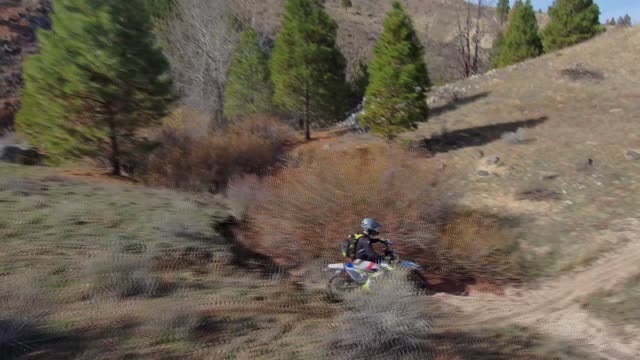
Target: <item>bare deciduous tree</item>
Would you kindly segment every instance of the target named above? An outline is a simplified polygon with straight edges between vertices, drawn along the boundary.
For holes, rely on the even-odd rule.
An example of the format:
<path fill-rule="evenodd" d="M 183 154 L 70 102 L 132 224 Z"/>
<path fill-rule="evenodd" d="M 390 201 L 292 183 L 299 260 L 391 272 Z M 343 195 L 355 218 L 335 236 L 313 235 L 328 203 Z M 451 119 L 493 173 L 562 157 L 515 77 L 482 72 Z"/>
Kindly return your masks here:
<path fill-rule="evenodd" d="M 168 43 L 167 53 L 175 73 L 175 81 L 185 106 L 205 112 L 210 115 L 215 125 L 223 123 L 224 89 L 228 69 L 232 56 L 241 34 L 243 19 L 234 15 L 233 6 L 242 5 L 242 0 L 183 0 L 178 3 L 178 10 L 173 18 L 169 20 Z"/>
<path fill-rule="evenodd" d="M 481 58 L 483 51 L 481 47 L 481 40 L 484 33 L 481 23 L 483 15 L 483 0 L 476 0 L 474 1 L 466 1 L 462 10 L 458 7 L 457 14 L 457 37 L 456 48 L 458 55 L 459 70 L 464 77 L 468 77 L 478 73 L 481 66 Z"/>

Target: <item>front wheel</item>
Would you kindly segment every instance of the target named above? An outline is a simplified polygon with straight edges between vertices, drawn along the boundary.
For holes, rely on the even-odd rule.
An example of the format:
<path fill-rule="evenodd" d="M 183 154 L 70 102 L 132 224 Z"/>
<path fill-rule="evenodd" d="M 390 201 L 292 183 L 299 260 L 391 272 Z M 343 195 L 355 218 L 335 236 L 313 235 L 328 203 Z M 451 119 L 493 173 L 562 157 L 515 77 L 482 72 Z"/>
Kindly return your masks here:
<path fill-rule="evenodd" d="M 347 274 L 343 272 L 336 275 L 329 280 L 328 287 L 329 293 L 333 296 L 339 296 L 354 290 L 359 287 Z"/>

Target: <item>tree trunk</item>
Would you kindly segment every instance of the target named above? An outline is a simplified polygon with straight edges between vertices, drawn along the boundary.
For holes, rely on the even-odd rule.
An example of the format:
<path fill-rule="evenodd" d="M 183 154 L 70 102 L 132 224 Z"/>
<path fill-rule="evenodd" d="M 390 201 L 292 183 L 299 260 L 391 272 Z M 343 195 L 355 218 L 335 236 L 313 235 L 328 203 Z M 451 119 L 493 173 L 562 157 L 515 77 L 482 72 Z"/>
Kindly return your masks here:
<path fill-rule="evenodd" d="M 309 93 L 307 89 L 305 92 L 305 140 L 308 140 L 307 141 L 311 139 L 310 134 L 310 124 L 309 103 Z"/>
<path fill-rule="evenodd" d="M 116 130 L 115 120 L 112 113 L 110 111 L 108 116 L 109 116 L 108 120 L 109 124 L 110 134 L 109 136 L 111 144 L 111 155 L 112 175 L 116 176 L 120 176 L 121 174 L 120 156 Z"/>

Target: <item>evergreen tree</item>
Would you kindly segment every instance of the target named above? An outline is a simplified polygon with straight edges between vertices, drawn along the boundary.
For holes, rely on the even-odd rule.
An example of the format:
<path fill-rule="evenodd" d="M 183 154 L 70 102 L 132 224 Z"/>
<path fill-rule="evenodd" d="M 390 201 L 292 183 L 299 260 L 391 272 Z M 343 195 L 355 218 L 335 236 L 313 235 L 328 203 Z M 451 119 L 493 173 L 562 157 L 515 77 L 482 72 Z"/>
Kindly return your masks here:
<path fill-rule="evenodd" d="M 268 113 L 272 110 L 272 102 L 273 92 L 268 65 L 268 57 L 258 43 L 258 34 L 252 27 L 245 31 L 233 57 L 230 68 L 225 90 L 224 117 L 233 118 Z"/>
<path fill-rule="evenodd" d="M 602 31 L 599 19 L 600 9 L 592 0 L 556 0 L 549 9 L 550 23 L 541 33 L 545 52 L 548 52 L 570 46 L 589 39 Z"/>
<path fill-rule="evenodd" d="M 374 56 L 369 65 L 369 84 L 366 91 L 364 113 L 361 119 L 362 124 L 368 126 L 375 133 L 381 134 L 388 140 L 393 139 L 397 134 L 407 130 L 416 128 L 418 121 L 426 120 L 428 113 L 426 94 L 431 85 L 424 60 L 424 51 L 415 31 L 411 20 L 397 0 L 385 21 L 383 30 L 374 49 Z"/>
<path fill-rule="evenodd" d="M 508 21 L 511 22 L 515 16 L 517 12 L 517 10 L 524 6 L 524 2 L 521 0 L 516 0 L 513 7 L 511 9 L 508 16 Z"/>
<path fill-rule="evenodd" d="M 498 68 L 499 67 L 499 63 L 498 62 L 500 58 L 500 55 L 504 41 L 504 32 L 500 30 L 499 30 L 496 35 L 493 41 L 492 46 L 492 55 L 491 53 L 492 60 L 492 64 L 494 68 Z"/>
<path fill-rule="evenodd" d="M 132 139 L 137 128 L 149 125 L 164 115 L 173 98 L 172 86 L 168 63 L 162 53 L 157 47 L 151 29 L 151 20 L 142 0 L 114 0 L 103 2 L 88 0 L 53 0 L 55 11 L 52 15 L 52 31 L 38 30 L 39 54 L 28 56 L 25 61 L 23 74 L 25 85 L 22 94 L 22 107 L 17 116 L 17 129 L 26 135 L 33 143 L 45 145 L 48 154 L 60 159 L 66 156 L 96 154 L 101 144 L 109 144 L 113 175 L 120 175 L 121 142 Z"/>
<path fill-rule="evenodd" d="M 517 63 L 529 58 L 539 56 L 542 52 L 542 45 L 541 40 L 538 34 L 538 25 L 535 12 L 530 0 L 527 0 L 526 4 L 519 8 L 510 24 L 500 47 L 499 54 L 495 60 L 496 67 L 504 67 L 512 64 Z"/>
<path fill-rule="evenodd" d="M 632 22 L 631 18 L 629 14 L 625 14 L 625 16 L 620 18 L 617 25 L 620 26 L 632 26 Z"/>
<path fill-rule="evenodd" d="M 353 5 L 351 0 L 341 0 L 342 5 L 345 9 L 345 10 L 352 7 Z"/>
<path fill-rule="evenodd" d="M 336 46 L 337 24 L 325 11 L 321 3 L 316 0 L 287 0 L 281 29 L 276 38 L 270 65 L 274 90 L 274 102 L 284 110 L 294 114 L 304 121 L 306 139 L 310 139 L 310 122 L 327 121 L 335 121 L 336 117 L 343 115 L 347 90 L 345 78 L 346 61 Z"/>
<path fill-rule="evenodd" d="M 497 16 L 501 25 L 505 23 L 508 19 L 508 17 L 510 10 L 510 1 L 508 0 L 498 0 L 496 11 L 497 11 Z"/>

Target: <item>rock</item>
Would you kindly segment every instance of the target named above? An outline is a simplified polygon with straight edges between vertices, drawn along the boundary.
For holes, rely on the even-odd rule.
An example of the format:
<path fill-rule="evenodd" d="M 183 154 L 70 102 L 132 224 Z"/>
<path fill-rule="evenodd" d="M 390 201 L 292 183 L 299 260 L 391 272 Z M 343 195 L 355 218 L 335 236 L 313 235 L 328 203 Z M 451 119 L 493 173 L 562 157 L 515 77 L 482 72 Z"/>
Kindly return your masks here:
<path fill-rule="evenodd" d="M 485 177 L 490 176 L 490 173 L 488 171 L 484 170 L 480 170 L 477 172 L 478 176 Z"/>
<path fill-rule="evenodd" d="M 2 153 L 0 155 L 0 161 L 2 161 L 19 164 L 26 165 L 38 165 L 41 161 L 41 157 L 39 152 L 35 148 L 31 148 L 23 149 L 17 146 L 7 146 L 2 149 Z"/>
<path fill-rule="evenodd" d="M 624 155 L 627 160 L 640 160 L 640 149 L 630 149 L 625 151 Z"/>
<path fill-rule="evenodd" d="M 551 180 L 555 179 L 559 177 L 559 174 L 555 172 L 542 171 L 544 172 L 540 172 L 540 180 Z"/>
<path fill-rule="evenodd" d="M 484 156 L 484 152 L 482 150 L 478 149 L 476 149 L 474 155 L 475 158 L 478 159 L 482 159 Z"/>
<path fill-rule="evenodd" d="M 488 158 L 487 157 L 486 164 L 489 165 L 496 165 L 500 162 L 500 158 L 496 156 L 492 156 Z"/>

